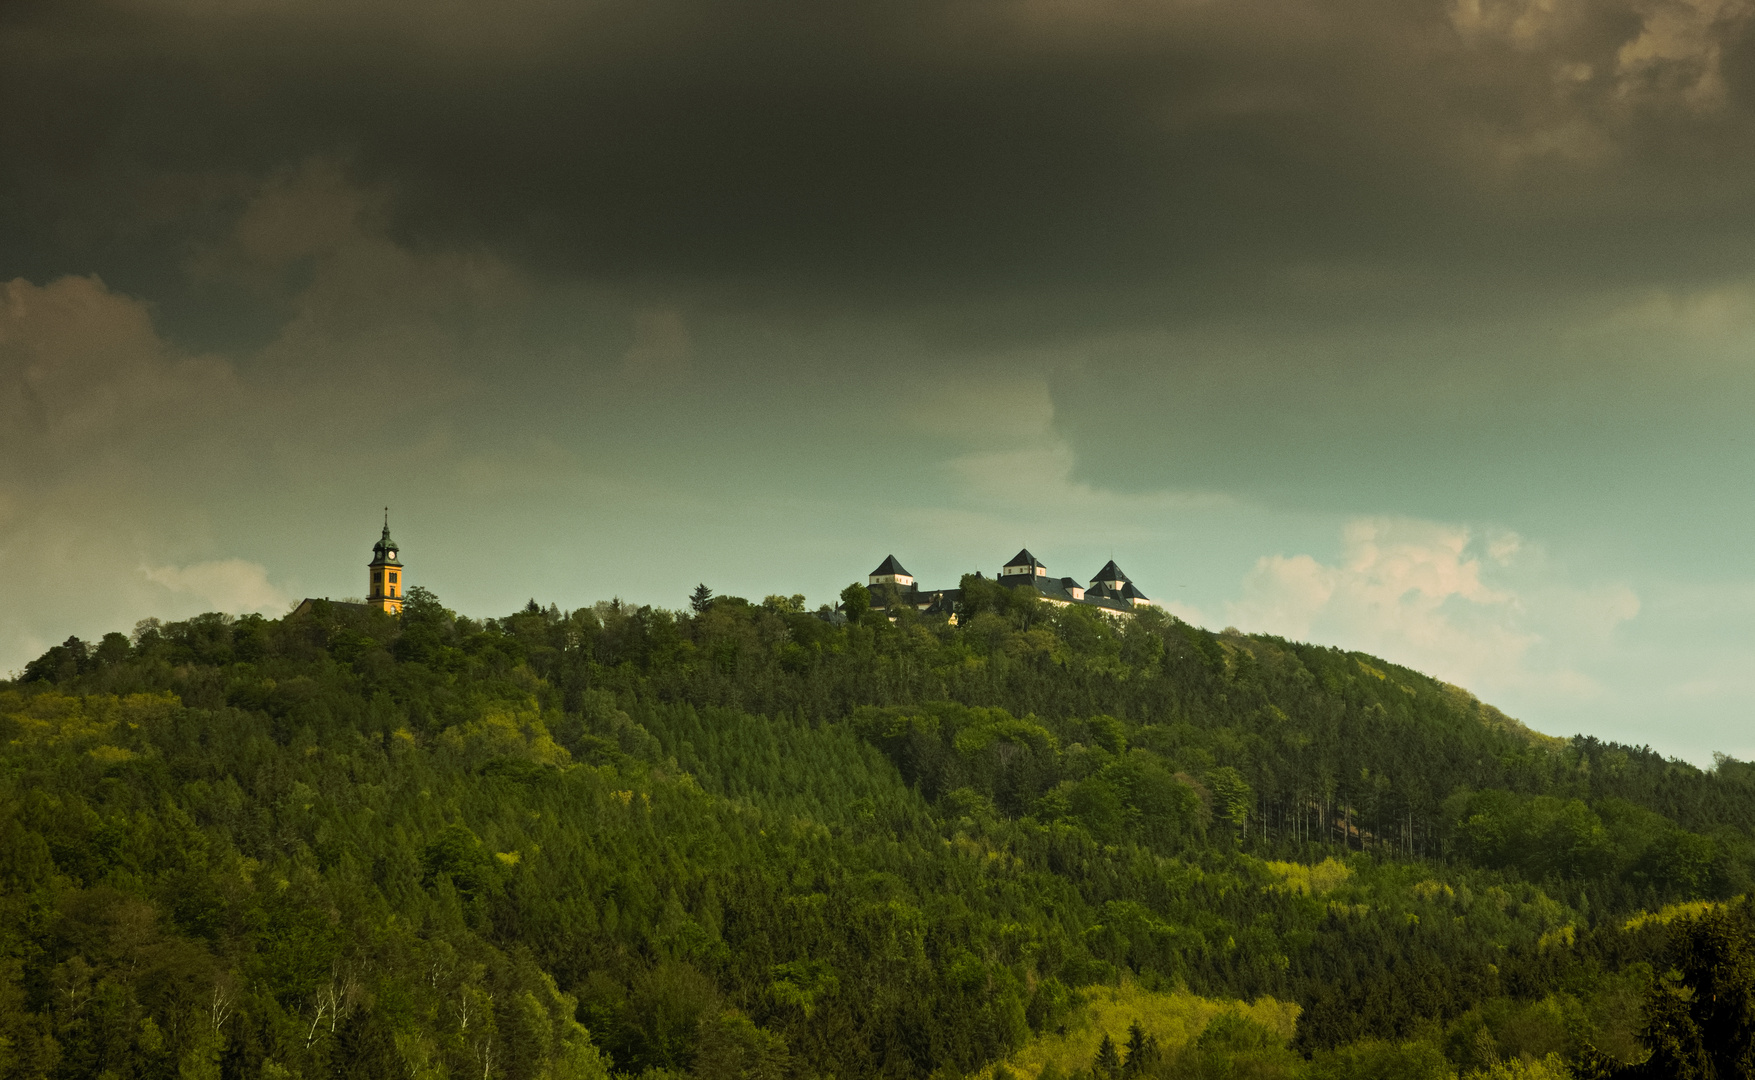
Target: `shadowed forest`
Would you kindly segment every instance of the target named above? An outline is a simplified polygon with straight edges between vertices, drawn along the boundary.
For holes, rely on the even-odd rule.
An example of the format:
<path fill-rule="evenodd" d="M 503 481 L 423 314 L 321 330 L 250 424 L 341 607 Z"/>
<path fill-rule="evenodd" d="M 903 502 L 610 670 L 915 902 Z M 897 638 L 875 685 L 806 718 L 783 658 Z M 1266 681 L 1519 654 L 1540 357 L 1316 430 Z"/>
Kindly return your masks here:
<path fill-rule="evenodd" d="M 1190 626 L 1152 608 L 1123 623 L 967 578 L 958 622 L 877 615 L 851 587 L 845 624 L 793 597 L 714 597 L 703 587 L 683 612 L 605 603 L 568 613 L 533 603 L 506 618 L 467 619 L 415 588 L 401 617 L 331 603 L 281 620 L 214 614 L 56 646 L 0 690 L 0 1077 L 355 1078 L 988 1078 L 992 1080 L 1734 1077 L 1755 1066 L 1755 921 L 1742 897 L 1755 887 L 1755 766 L 1724 758 L 1709 772 L 1638 748 L 1536 734 L 1460 689 L 1363 654 Z"/>

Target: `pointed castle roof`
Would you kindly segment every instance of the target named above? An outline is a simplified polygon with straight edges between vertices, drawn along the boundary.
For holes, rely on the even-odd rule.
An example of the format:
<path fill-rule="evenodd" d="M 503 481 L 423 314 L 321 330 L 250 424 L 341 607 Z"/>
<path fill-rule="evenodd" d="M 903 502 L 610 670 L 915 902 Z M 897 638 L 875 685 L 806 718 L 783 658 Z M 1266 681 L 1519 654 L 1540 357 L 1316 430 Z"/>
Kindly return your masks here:
<path fill-rule="evenodd" d="M 869 576 L 878 576 L 895 575 L 913 577 L 911 573 L 904 569 L 893 555 L 889 555 Z"/>
<path fill-rule="evenodd" d="M 1095 582 L 1100 581 L 1105 582 L 1118 581 L 1129 584 L 1130 580 L 1111 558 L 1091 580 Z"/>
<path fill-rule="evenodd" d="M 1042 563 L 1026 549 L 1022 549 L 1014 558 L 1005 564 L 1005 568 L 1024 566 L 1033 567 L 1045 567 Z"/>

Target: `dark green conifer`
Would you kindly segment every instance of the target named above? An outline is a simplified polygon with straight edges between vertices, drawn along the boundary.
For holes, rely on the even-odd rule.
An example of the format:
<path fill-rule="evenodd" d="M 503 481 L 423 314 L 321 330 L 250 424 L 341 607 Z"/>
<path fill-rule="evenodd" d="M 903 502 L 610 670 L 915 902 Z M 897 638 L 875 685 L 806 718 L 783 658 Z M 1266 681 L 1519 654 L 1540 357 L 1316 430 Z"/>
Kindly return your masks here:
<path fill-rule="evenodd" d="M 1145 1074 L 1159 1058 L 1159 1049 L 1156 1037 L 1145 1032 L 1139 1020 L 1135 1019 L 1131 1024 L 1121 1068 L 1121 1076 L 1130 1079 Z"/>
<path fill-rule="evenodd" d="M 1116 1046 L 1111 1037 L 1104 1033 L 1093 1062 L 1093 1073 L 1098 1080 L 1118 1080 L 1122 1075 L 1122 1062 Z"/>

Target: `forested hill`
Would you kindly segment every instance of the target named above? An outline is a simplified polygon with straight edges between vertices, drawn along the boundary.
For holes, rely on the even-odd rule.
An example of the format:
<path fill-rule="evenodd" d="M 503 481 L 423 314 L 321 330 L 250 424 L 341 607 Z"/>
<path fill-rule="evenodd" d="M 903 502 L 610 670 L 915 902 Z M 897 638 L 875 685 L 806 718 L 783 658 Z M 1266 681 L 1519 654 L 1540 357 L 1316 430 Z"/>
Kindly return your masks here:
<path fill-rule="evenodd" d="M 1661 1039 L 1696 1000 L 1652 972 L 1687 967 L 1669 940 L 1677 913 L 1729 919 L 1755 872 L 1755 767 L 1726 759 L 1709 773 L 1638 748 L 1537 735 L 1455 687 L 1368 656 L 1229 631 L 1215 635 L 1148 608 L 1123 624 L 969 580 L 958 626 L 903 614 L 836 625 L 793 598 L 709 599 L 682 613 L 611 603 L 474 621 L 416 588 L 402 617 L 330 604 L 285 620 L 212 615 L 56 646 L 0 691 L 0 1077 L 704 1077 L 1213 1076 L 1302 1077 L 1594 1076 L 1680 1052 Z"/>

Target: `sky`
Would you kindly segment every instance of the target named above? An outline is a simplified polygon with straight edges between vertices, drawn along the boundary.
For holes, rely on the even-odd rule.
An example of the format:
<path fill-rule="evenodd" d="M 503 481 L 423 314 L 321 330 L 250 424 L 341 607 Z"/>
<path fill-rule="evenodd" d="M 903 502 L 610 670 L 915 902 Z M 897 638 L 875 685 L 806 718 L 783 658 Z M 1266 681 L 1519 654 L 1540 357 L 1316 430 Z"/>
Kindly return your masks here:
<path fill-rule="evenodd" d="M 0 7 L 0 672 L 16 671 L 53 643 L 212 610 L 282 614 L 302 596 L 358 596 L 385 506 L 411 581 L 475 616 L 611 598 L 680 608 L 696 583 L 746 597 L 799 593 L 821 604 L 893 553 L 928 586 L 998 567 L 1025 545 L 1056 573 L 1086 579 L 1113 556 L 1144 592 L 1189 621 L 1367 651 L 1459 684 L 1544 732 L 1614 738 L 1709 766 L 1715 753 L 1755 758 L 1755 6 L 1746 0 L 505 0 L 15 0 Z"/>

